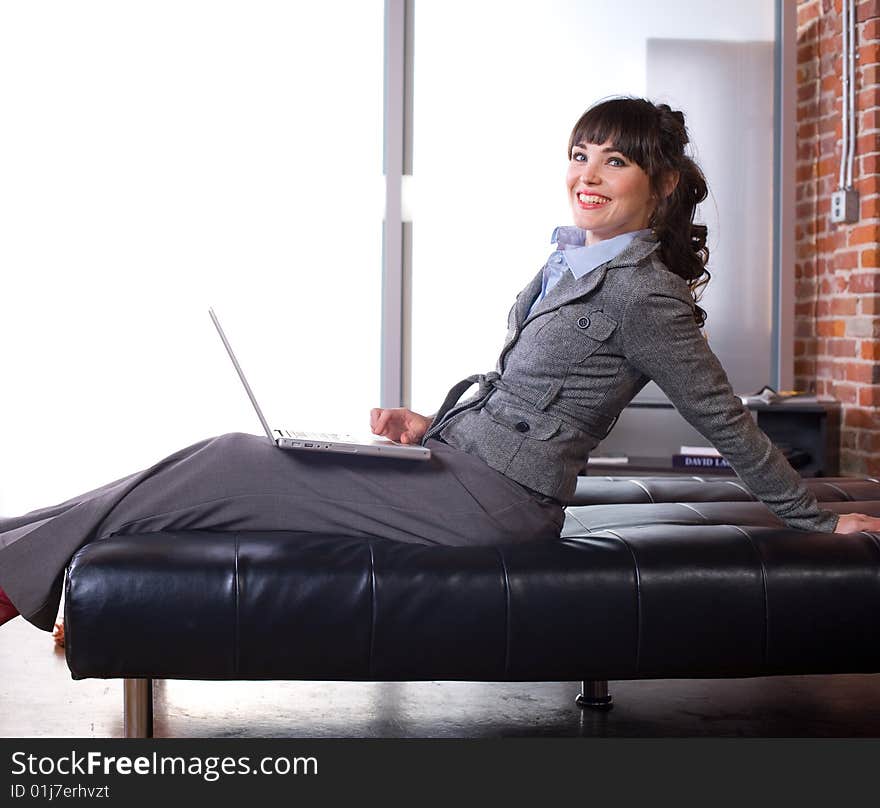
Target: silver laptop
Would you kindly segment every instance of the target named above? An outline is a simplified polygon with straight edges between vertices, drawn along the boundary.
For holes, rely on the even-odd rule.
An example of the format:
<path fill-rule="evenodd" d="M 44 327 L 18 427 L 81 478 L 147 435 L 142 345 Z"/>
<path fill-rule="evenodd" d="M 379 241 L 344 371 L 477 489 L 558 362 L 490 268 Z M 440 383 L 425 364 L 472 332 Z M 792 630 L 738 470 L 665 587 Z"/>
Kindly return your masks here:
<path fill-rule="evenodd" d="M 237 360 L 215 313 L 211 307 L 209 313 L 270 441 L 282 449 L 370 455 L 378 457 L 429 460 L 432 452 L 427 447 L 401 444 L 379 436 L 363 438 L 348 434 L 313 432 L 297 432 L 279 429 L 271 430 Z"/>

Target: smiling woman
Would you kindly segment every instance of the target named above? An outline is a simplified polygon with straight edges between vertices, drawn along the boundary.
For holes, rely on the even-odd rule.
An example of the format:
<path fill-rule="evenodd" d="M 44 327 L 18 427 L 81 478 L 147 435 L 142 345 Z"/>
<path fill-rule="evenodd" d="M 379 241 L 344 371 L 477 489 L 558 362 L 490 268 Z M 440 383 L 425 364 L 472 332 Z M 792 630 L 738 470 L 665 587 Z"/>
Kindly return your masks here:
<path fill-rule="evenodd" d="M 706 190 L 699 171 L 684 151 L 688 141 L 682 113 L 643 99 L 624 98 L 607 101 L 587 112 L 573 133 L 568 183 L 576 225 L 556 229 L 557 249 L 511 307 L 508 334 L 495 370 L 455 384 L 432 419 L 403 408 L 375 409 L 370 413 L 373 431 L 395 441 L 417 441 L 431 449 L 430 463 L 284 451 L 263 437 L 231 432 L 187 446 L 149 467 L 61 503 L 14 518 L 0 518 L 0 624 L 21 612 L 33 625 L 50 631 L 57 614 L 64 569 L 82 544 L 128 534 L 153 534 L 168 530 L 289 530 L 308 536 L 330 532 L 424 544 L 479 545 L 559 539 L 565 511 L 589 456 L 639 390 L 652 378 L 681 412 L 724 456 L 745 484 L 790 528 L 824 532 L 880 529 L 880 519 L 819 509 L 815 496 L 755 423 L 701 334 L 694 290 L 705 273 L 705 228 L 693 223 L 694 209 Z M 604 132 L 590 132 L 591 115 L 612 122 Z M 479 392 L 460 406 L 457 399 L 476 381 Z"/>
<path fill-rule="evenodd" d="M 696 302 L 700 291 L 712 277 L 706 267 L 709 256 L 706 225 L 694 223 L 697 207 L 709 194 L 703 171 L 685 151 L 689 138 L 682 111 L 674 111 L 666 104 L 654 104 L 642 99 L 610 99 L 595 105 L 585 112 L 575 125 L 569 138 L 567 184 L 575 224 L 586 231 L 586 244 L 592 244 L 628 232 L 649 228 L 660 243 L 660 251 L 667 267 L 687 281 Z M 702 326 L 706 315 L 701 307 L 695 306 L 696 321 Z"/>
<path fill-rule="evenodd" d="M 646 228 L 652 216 L 656 203 L 648 175 L 632 160 L 625 157 L 609 139 L 601 144 L 592 144 L 579 141 L 572 149 L 567 179 L 575 225 L 585 230 L 587 243 L 591 245 L 601 240 Z"/>
<path fill-rule="evenodd" d="M 610 431 L 621 412 L 651 379 L 658 384 L 683 417 L 720 451 L 746 485 L 789 527 L 827 532 L 880 527 L 880 520 L 858 514 L 839 515 L 821 508 L 793 468 L 759 428 L 732 389 L 725 372 L 700 331 L 706 317 L 696 300 L 708 279 L 705 225 L 694 223 L 696 205 L 706 197 L 707 185 L 700 169 L 686 151 L 689 141 L 683 113 L 641 98 L 613 98 L 593 106 L 576 122 L 569 141 L 570 161 L 566 179 L 574 226 L 557 227 L 552 238 L 558 246 L 510 310 L 507 338 L 494 373 L 464 379 L 450 391 L 424 438 L 437 438 L 469 452 L 536 493 L 564 503 L 573 495 L 578 474 L 585 473 L 587 456 Z M 505 432 L 492 424 L 503 407 L 521 413 Z M 456 399 L 473 380 L 481 383 L 477 394 L 459 406 Z"/>

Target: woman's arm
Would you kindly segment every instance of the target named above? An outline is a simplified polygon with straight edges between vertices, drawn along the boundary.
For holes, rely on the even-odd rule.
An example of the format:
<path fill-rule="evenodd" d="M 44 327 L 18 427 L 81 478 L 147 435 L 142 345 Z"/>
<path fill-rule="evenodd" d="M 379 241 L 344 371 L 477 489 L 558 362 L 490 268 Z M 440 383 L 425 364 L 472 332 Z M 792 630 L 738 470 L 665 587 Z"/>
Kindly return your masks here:
<path fill-rule="evenodd" d="M 762 501 L 789 527 L 813 531 L 834 532 L 840 515 L 819 507 L 815 498 L 783 455 L 756 424 L 750 413 L 734 393 L 724 370 L 694 321 L 692 299 L 684 280 L 669 272 L 656 283 L 656 273 L 651 273 L 645 285 L 637 290 L 624 315 L 622 337 L 627 358 L 634 367 L 657 383 L 687 421 L 715 446 L 754 495 Z"/>
<path fill-rule="evenodd" d="M 373 408 L 370 413 L 370 423 L 372 432 L 399 443 L 411 444 L 418 443 L 433 422 L 434 416 L 424 416 L 405 408 Z"/>

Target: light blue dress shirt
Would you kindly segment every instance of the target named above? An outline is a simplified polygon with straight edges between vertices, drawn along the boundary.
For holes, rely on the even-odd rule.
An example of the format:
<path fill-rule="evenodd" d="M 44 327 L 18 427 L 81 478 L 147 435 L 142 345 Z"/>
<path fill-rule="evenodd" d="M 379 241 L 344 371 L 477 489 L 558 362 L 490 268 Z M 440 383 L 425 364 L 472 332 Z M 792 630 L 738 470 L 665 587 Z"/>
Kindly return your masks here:
<path fill-rule="evenodd" d="M 606 240 L 602 240 L 591 246 L 586 246 L 586 230 L 575 226 L 562 226 L 554 228 L 550 242 L 556 244 L 556 248 L 542 269 L 542 287 L 529 311 L 529 316 L 535 308 L 562 278 L 566 270 L 570 271 L 575 279 L 579 279 L 591 271 L 616 257 L 637 237 L 651 234 L 651 229 L 646 229 L 625 233 Z"/>

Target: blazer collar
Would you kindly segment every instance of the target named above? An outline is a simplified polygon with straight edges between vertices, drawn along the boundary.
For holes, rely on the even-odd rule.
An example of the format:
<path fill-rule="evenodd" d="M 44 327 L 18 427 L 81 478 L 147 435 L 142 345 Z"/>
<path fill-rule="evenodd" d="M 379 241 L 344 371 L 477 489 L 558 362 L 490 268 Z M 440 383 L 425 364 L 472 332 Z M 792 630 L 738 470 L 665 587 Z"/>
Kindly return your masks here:
<path fill-rule="evenodd" d="M 553 310 L 573 300 L 593 292 L 601 283 L 607 271 L 624 266 L 633 266 L 639 263 L 659 247 L 659 242 L 652 237 L 635 239 L 614 258 L 578 279 L 568 269 L 563 275 L 561 279 L 527 318 L 529 308 L 541 289 L 543 270 L 539 270 L 518 299 L 516 315 L 518 324 L 522 326 L 535 317 Z"/>

